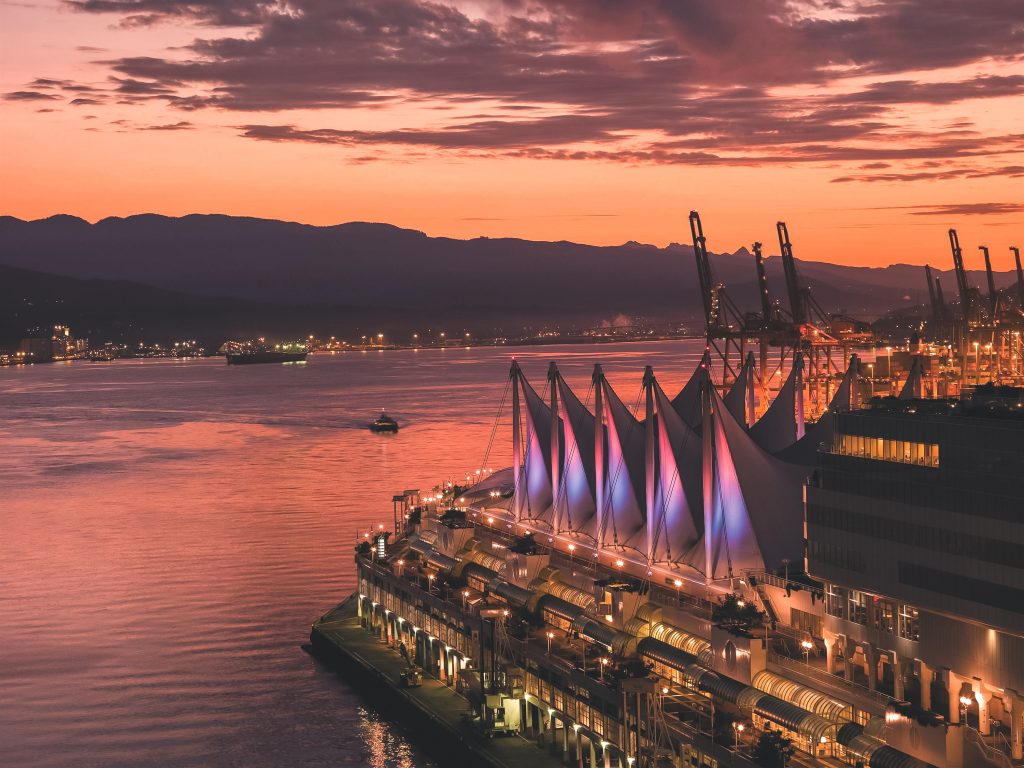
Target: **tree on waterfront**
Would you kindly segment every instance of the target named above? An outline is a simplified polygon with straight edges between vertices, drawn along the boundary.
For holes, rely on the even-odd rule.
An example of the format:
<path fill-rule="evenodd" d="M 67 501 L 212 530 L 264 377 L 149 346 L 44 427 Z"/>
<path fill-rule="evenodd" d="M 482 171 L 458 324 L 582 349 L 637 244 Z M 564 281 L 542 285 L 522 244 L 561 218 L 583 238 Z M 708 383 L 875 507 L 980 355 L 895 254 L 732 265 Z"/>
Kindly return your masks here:
<path fill-rule="evenodd" d="M 760 736 L 752 754 L 753 761 L 763 768 L 785 768 L 789 758 L 793 755 L 795 750 L 790 739 L 784 737 L 780 731 L 768 728 Z"/>

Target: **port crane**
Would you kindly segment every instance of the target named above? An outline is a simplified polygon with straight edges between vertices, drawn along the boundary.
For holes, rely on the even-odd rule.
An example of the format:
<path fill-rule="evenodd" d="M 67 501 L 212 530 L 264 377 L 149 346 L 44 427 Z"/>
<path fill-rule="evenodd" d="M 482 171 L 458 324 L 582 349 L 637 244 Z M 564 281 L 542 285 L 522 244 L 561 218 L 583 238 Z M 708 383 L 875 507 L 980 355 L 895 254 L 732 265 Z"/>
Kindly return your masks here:
<path fill-rule="evenodd" d="M 722 283 L 715 279 L 706 247 L 706 239 L 699 213 L 691 210 L 689 221 L 705 320 L 707 349 L 712 359 L 712 379 L 724 390 L 737 380 L 750 347 L 758 346 L 760 355 L 760 375 L 755 378 L 762 394 L 761 405 L 767 408 L 769 389 L 777 389 L 783 382 L 783 369 L 792 368 L 797 354 L 806 354 L 808 363 L 804 380 L 810 394 L 811 408 L 820 412 L 831 397 L 831 380 L 844 375 L 849 346 L 831 333 L 831 319 L 816 300 L 808 287 L 801 285 L 786 222 L 776 223 L 787 293 L 788 310 L 770 297 L 762 243 L 754 242 L 753 247 L 760 312 L 741 312 Z M 780 349 L 777 370 L 769 370 L 768 347 Z"/>

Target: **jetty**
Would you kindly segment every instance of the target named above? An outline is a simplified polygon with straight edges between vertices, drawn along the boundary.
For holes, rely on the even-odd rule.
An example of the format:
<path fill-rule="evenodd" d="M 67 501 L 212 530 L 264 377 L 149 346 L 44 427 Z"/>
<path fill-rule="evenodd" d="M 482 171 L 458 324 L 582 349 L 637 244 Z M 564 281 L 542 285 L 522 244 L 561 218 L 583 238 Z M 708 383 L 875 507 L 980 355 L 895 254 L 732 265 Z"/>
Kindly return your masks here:
<path fill-rule="evenodd" d="M 537 747 L 546 745 L 515 735 L 489 738 L 472 729 L 472 712 L 469 700 L 438 679 L 425 676 L 419 686 L 412 688 L 401 687 L 401 677 L 409 666 L 399 653 L 366 629 L 358 616 L 356 596 L 353 596 L 323 616 L 313 625 L 310 638 L 314 655 L 340 672 L 383 712 L 389 713 L 432 757 L 485 768 L 557 768 L 566 764 L 547 751 Z M 558 756 L 563 755 L 559 743 Z"/>

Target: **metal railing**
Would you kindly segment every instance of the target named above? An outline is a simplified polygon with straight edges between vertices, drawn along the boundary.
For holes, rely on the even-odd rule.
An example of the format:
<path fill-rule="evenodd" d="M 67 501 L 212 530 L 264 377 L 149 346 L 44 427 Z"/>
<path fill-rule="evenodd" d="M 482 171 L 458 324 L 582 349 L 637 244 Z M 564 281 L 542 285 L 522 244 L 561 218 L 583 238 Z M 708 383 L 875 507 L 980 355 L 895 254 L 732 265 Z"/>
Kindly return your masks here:
<path fill-rule="evenodd" d="M 821 600 L 824 596 L 824 588 L 820 585 L 813 585 L 802 582 L 796 581 L 765 572 L 747 572 L 748 581 L 752 576 L 758 584 L 766 584 L 784 590 L 788 587 L 793 591 L 804 590 L 812 592 Z"/>
<path fill-rule="evenodd" d="M 982 735 L 974 729 L 964 724 L 963 724 L 965 739 L 979 748 L 986 759 L 994 763 L 1002 768 L 1016 768 L 1009 755 L 997 747 L 987 743 Z"/>
<path fill-rule="evenodd" d="M 872 691 L 868 688 L 846 679 L 817 669 L 795 659 L 781 655 L 770 648 L 767 652 L 767 661 L 785 667 L 787 671 L 820 683 L 830 685 L 842 690 L 848 691 L 852 695 L 864 697 L 886 707 L 897 702 L 897 700 L 880 691 Z"/>

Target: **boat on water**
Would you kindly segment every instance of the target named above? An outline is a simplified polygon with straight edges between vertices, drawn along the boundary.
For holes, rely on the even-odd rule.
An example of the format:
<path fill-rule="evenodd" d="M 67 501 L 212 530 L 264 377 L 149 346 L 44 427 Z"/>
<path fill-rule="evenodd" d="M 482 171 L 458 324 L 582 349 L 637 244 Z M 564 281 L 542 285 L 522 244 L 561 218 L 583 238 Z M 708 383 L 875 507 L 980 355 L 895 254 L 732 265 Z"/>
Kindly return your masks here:
<path fill-rule="evenodd" d="M 370 430 L 376 432 L 397 432 L 399 428 L 398 422 L 382 411 L 379 417 L 368 425 Z"/>
<path fill-rule="evenodd" d="M 274 363 L 290 363 L 305 362 L 307 355 L 306 351 L 255 350 L 251 351 L 230 352 L 226 354 L 227 363 L 233 365 Z"/>
<path fill-rule="evenodd" d="M 235 365 L 281 363 L 298 363 L 305 362 L 308 352 L 307 346 L 300 343 L 290 343 L 270 345 L 261 337 L 258 341 L 244 342 L 228 342 L 222 349 L 228 364 Z"/>

